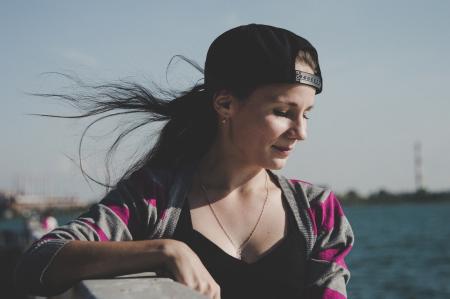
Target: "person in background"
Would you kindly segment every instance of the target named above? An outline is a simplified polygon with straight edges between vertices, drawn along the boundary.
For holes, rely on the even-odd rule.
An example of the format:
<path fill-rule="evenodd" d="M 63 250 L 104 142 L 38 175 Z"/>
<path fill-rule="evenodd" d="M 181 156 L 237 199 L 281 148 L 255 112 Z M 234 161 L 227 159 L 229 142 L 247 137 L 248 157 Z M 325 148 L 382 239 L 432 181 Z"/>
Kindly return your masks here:
<path fill-rule="evenodd" d="M 47 233 L 53 230 L 58 226 L 58 222 L 56 218 L 53 216 L 53 212 L 51 210 L 47 210 L 42 214 L 40 224 L 41 222 L 41 226 L 44 232 Z"/>
<path fill-rule="evenodd" d="M 29 217 L 24 219 L 25 223 L 27 239 L 31 242 L 38 240 L 51 231 L 56 228 L 57 228 L 58 224 L 57 220 L 53 215 L 52 211 L 46 210 L 39 215 L 37 212 L 32 213 Z"/>
<path fill-rule="evenodd" d="M 346 285 L 351 275 L 344 259 L 353 246 L 353 232 L 339 201 L 331 190 L 297 179 L 288 179 L 274 171 L 284 167 L 297 144 L 307 138 L 307 123 L 317 95 L 322 91 L 322 76 L 316 50 L 307 40 L 285 29 L 261 24 L 249 24 L 230 29 L 215 39 L 208 49 L 204 70 L 204 82 L 169 99 L 156 92 L 135 83 L 108 84 L 97 87 L 93 96 L 66 96 L 62 98 L 87 111 L 81 117 L 97 115 L 134 113 L 146 117 L 135 122 L 123 135 L 155 121 L 165 121 L 155 144 L 142 159 L 132 165 L 102 200 L 76 219 L 46 234 L 26 251 L 16 269 L 16 283 L 34 294 L 47 296 L 61 293 L 79 280 L 147 271 L 165 271 L 175 280 L 211 298 L 346 298 Z"/>

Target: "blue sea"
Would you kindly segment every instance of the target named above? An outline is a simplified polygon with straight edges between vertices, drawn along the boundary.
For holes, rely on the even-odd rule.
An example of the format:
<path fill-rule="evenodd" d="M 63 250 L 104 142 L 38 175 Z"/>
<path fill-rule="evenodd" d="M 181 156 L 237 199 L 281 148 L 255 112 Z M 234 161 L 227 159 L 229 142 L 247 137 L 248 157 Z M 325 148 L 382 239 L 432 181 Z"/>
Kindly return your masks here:
<path fill-rule="evenodd" d="M 353 228 L 355 235 L 355 245 L 347 259 L 347 263 L 351 271 L 352 276 L 348 285 L 348 297 L 359 299 L 429 299 L 433 298 L 446 299 L 450 298 L 450 202 L 436 202 L 434 203 L 407 203 L 387 204 L 353 205 L 344 204 L 344 210 Z M 10 229 L 22 225 L 19 220 L 0 221 L 0 229 Z M 60 223 L 67 221 L 71 216 L 66 215 L 60 219 Z"/>
<path fill-rule="evenodd" d="M 346 260 L 352 275 L 348 287 L 349 298 L 368 299 L 382 298 L 387 299 L 450 298 L 450 202 L 438 202 L 436 203 L 412 203 L 384 204 L 357 206 L 344 206 L 344 210 L 353 228 L 355 235 L 355 246 Z"/>

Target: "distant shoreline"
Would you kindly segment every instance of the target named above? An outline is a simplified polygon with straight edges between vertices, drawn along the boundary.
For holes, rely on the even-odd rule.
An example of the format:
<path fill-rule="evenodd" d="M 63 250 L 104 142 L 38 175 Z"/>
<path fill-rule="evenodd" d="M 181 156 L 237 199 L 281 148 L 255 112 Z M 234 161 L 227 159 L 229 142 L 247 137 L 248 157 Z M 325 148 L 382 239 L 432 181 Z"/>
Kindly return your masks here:
<path fill-rule="evenodd" d="M 355 191 L 350 191 L 346 193 L 337 195 L 340 200 L 344 203 L 349 204 L 372 204 L 381 203 L 385 204 L 404 203 L 430 203 L 446 201 L 450 201 L 450 191 L 444 192 L 429 192 L 425 190 L 419 190 L 415 192 L 405 193 L 393 193 L 384 190 L 380 190 L 367 196 L 363 196 L 359 194 Z"/>

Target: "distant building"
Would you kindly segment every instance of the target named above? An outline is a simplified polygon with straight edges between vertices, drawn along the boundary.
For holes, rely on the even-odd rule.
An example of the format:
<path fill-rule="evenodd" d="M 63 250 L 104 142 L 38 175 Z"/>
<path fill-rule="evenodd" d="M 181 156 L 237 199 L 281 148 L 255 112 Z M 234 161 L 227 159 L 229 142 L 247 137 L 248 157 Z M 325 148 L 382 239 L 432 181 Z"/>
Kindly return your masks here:
<path fill-rule="evenodd" d="M 75 197 L 49 196 L 38 195 L 28 194 L 17 194 L 12 197 L 10 207 L 13 210 L 20 213 L 26 211 L 37 211 L 41 212 L 49 209 L 62 210 L 66 210 L 86 207 L 86 203 Z"/>

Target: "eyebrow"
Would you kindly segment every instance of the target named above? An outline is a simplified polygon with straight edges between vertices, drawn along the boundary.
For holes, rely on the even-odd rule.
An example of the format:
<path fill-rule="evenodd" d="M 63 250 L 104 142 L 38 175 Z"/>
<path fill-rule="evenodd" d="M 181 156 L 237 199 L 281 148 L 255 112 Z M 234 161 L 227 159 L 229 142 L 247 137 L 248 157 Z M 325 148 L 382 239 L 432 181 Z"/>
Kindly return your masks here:
<path fill-rule="evenodd" d="M 273 103 L 282 104 L 289 105 L 287 106 L 298 108 L 298 104 L 295 102 L 291 102 L 293 101 L 286 102 L 280 101 L 278 97 L 274 96 L 271 96 L 270 99 Z M 305 111 L 309 111 L 313 109 L 314 107 L 314 105 L 312 105 L 305 109 Z"/>
<path fill-rule="evenodd" d="M 289 106 L 298 108 L 298 104 L 294 102 L 282 102 L 276 101 L 279 103 L 289 105 Z M 314 105 L 313 105 L 309 106 L 309 107 L 305 109 L 305 111 L 309 111 L 313 109 L 314 107 Z"/>

